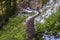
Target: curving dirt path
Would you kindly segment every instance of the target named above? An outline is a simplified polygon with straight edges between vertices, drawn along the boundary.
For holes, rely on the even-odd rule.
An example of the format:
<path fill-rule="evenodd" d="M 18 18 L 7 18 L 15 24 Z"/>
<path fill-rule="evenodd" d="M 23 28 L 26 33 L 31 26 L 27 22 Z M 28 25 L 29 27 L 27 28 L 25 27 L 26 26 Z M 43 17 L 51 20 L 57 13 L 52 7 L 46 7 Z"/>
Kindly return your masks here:
<path fill-rule="evenodd" d="M 27 29 L 26 31 L 28 36 L 27 40 L 38 40 L 37 36 L 34 25 L 34 21 L 35 17 L 36 17 L 41 13 L 36 13 L 36 14 L 30 17 L 27 18 L 29 18 L 26 23 Z"/>

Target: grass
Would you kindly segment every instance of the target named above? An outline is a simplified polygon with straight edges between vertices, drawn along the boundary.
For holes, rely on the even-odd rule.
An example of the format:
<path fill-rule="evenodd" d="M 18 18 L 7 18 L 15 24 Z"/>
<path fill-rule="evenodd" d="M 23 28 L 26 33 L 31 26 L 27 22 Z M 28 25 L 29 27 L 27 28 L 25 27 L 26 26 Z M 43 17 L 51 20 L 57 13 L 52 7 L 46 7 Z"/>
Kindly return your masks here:
<path fill-rule="evenodd" d="M 39 35 L 37 35 L 39 39 L 40 40 L 44 40 L 40 38 L 43 37 L 41 35 L 45 33 L 45 34 L 49 35 L 53 35 L 57 38 L 59 38 L 60 36 L 60 34 L 58 34 L 60 31 L 60 8 L 59 8 L 56 13 L 52 14 L 50 17 L 45 19 L 45 23 L 43 24 L 38 23 L 36 24 L 37 30 L 37 34 Z M 47 31 L 47 32 L 46 33 L 46 31 Z"/>
<path fill-rule="evenodd" d="M 14 17 L 16 18 L 11 18 L 9 19 L 9 23 L 6 25 L 5 25 L 3 30 L 0 30 L 0 40 L 26 40 L 26 34 L 25 29 L 26 29 L 25 25 L 22 24 L 22 23 L 26 17 Z"/>

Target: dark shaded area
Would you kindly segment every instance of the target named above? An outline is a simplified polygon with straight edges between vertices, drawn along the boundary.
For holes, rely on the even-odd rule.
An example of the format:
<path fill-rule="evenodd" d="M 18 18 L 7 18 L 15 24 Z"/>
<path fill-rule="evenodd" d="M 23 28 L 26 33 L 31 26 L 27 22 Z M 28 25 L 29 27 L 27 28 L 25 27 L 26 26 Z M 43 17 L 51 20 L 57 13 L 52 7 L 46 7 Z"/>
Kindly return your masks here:
<path fill-rule="evenodd" d="M 14 16 L 16 11 L 16 0 L 5 0 L 5 3 L 6 9 L 4 13 L 2 12 L 2 15 L 0 17 L 0 29 L 3 29 L 3 26 L 8 23 L 9 18 Z M 3 5 L 0 6 L 4 5 L 2 4 L 3 0 L 1 0 L 1 4 Z M 13 5 L 11 5 L 11 2 L 13 2 Z M 1 9 L 2 10 L 3 12 L 3 9 Z M 1 8 L 3 8 L 2 6 Z"/>

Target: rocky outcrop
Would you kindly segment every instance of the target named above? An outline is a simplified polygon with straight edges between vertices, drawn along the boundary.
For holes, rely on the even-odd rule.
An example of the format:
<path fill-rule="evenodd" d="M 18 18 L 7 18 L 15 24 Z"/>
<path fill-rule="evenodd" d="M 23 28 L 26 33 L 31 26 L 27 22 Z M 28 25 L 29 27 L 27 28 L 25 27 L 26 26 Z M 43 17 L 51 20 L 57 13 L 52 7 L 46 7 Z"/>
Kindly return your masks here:
<path fill-rule="evenodd" d="M 32 0 L 31 2 L 30 0 L 30 8 L 35 10 L 40 9 L 41 9 L 42 3 L 40 1 L 36 0 Z"/>
<path fill-rule="evenodd" d="M 30 1 L 25 2 L 27 1 L 22 1 L 22 2 L 18 4 L 17 8 L 20 9 L 26 9 L 28 7 L 34 10 L 38 10 L 41 9 L 42 3 L 40 1 L 34 0 L 28 0 Z"/>

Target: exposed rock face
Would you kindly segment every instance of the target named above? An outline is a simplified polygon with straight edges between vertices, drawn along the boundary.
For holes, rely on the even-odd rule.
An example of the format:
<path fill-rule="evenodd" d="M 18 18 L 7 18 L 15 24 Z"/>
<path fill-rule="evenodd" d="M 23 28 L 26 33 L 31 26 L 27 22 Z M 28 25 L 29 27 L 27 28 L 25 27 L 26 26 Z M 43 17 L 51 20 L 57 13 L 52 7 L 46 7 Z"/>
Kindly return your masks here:
<path fill-rule="evenodd" d="M 16 7 L 19 9 L 26 9 L 28 6 L 26 3 L 22 2 Z"/>
<path fill-rule="evenodd" d="M 30 2 L 30 8 L 36 10 L 41 8 L 42 4 L 39 0 L 33 0 L 31 1 Z"/>
<path fill-rule="evenodd" d="M 17 8 L 20 9 L 26 9 L 28 7 L 34 10 L 39 10 L 41 8 L 42 4 L 39 0 L 30 0 L 26 2 L 24 1 L 23 1 L 19 4 Z"/>

